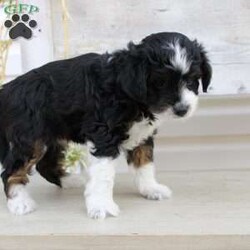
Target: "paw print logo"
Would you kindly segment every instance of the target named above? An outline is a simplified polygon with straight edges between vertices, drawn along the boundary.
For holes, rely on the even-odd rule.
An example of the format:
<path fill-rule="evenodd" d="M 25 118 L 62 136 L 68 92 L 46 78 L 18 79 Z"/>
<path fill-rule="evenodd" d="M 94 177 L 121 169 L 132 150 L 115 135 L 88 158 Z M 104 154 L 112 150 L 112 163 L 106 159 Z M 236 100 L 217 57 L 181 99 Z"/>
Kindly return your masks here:
<path fill-rule="evenodd" d="M 34 20 L 30 20 L 30 19 L 29 15 L 25 14 L 24 14 L 21 16 L 17 14 L 13 14 L 15 15 L 12 15 L 11 20 L 6 20 L 4 24 L 5 28 L 9 28 L 9 36 L 11 39 L 15 39 L 19 37 L 24 37 L 22 38 L 30 39 L 32 36 L 32 29 L 36 27 L 37 26 L 37 22 Z"/>

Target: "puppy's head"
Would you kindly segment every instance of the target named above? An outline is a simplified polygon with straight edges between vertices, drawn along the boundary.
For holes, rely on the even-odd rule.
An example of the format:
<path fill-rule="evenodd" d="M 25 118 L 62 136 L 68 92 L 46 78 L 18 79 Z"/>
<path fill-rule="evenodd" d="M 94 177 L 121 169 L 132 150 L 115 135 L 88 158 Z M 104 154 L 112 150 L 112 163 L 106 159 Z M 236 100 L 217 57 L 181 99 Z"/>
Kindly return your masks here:
<path fill-rule="evenodd" d="M 199 85 L 201 84 L 203 92 L 207 92 L 208 87 L 212 76 L 212 70 L 204 48 L 196 41 L 191 41 L 183 35 L 178 33 L 159 33 L 148 37 L 143 40 L 142 45 L 149 48 L 153 61 L 148 79 L 148 100 L 151 105 L 153 111 L 157 113 L 167 110 L 175 117 L 187 117 L 193 114 L 197 106 L 198 100 Z"/>
<path fill-rule="evenodd" d="M 138 101 L 145 102 L 153 113 L 161 113 L 167 110 L 175 117 L 186 117 L 191 115 L 194 111 L 198 102 L 198 96 L 199 86 L 201 83 L 203 92 L 206 92 L 210 82 L 212 74 L 212 70 L 204 48 L 196 41 L 191 41 L 184 35 L 177 33 L 158 33 L 147 37 L 138 45 L 130 44 L 129 49 L 130 53 L 127 57 L 126 64 L 123 65 L 121 77 L 122 87 L 130 97 Z"/>

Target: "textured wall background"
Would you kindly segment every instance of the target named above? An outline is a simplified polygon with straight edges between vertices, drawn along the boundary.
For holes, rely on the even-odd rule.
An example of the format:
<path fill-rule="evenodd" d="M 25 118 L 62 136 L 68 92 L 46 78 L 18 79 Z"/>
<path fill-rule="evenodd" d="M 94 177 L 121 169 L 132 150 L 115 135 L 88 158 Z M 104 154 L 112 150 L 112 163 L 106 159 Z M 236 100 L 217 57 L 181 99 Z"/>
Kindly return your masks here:
<path fill-rule="evenodd" d="M 69 24 L 70 36 L 70 55 L 77 55 L 91 51 L 105 52 L 124 47 L 129 40 L 138 41 L 145 36 L 152 33 L 163 31 L 176 31 L 184 33 L 192 38 L 197 38 L 205 45 L 209 52 L 214 69 L 213 89 L 209 90 L 211 94 L 233 94 L 250 92 L 250 76 L 249 72 L 250 66 L 250 0 L 192 0 L 188 1 L 184 0 L 99 0 L 92 1 L 84 0 L 73 0 L 68 2 L 69 11 L 72 18 Z M 51 0 L 53 19 L 53 33 L 55 54 L 56 58 L 61 58 L 63 54 L 63 37 L 62 18 L 60 1 Z"/>

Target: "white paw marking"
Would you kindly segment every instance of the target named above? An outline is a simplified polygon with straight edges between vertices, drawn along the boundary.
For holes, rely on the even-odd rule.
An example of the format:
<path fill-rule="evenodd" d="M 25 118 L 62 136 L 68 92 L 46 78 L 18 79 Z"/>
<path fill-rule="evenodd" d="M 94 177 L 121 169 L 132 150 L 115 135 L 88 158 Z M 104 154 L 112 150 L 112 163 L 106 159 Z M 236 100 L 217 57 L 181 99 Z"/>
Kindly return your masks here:
<path fill-rule="evenodd" d="M 89 178 L 85 189 L 84 196 L 85 196 L 87 212 L 89 217 L 95 219 L 103 219 L 109 215 L 114 216 L 118 216 L 119 212 L 119 208 L 113 200 L 113 191 L 115 172 L 115 167 L 117 164 L 117 158 L 113 159 L 109 157 L 96 157 L 90 154 L 88 158 L 90 165 L 87 169 L 88 178 Z M 88 145 L 90 153 L 91 152 L 94 148 L 93 144 L 89 142 Z"/>
<path fill-rule="evenodd" d="M 112 199 L 108 199 L 106 200 L 101 198 L 99 199 L 98 200 L 96 196 L 93 200 L 93 197 L 87 197 L 86 200 L 86 204 L 88 216 L 93 219 L 103 219 L 107 217 L 108 216 L 113 216 L 115 217 L 119 215 L 120 210 L 118 206 Z"/>
<path fill-rule="evenodd" d="M 136 169 L 136 179 L 135 177 L 136 184 L 141 194 L 148 199 L 156 200 L 160 200 L 164 199 L 172 197 L 171 196 L 172 192 L 167 186 L 160 184 L 156 181 L 154 171 L 155 173 L 155 167 L 153 163 L 148 163 L 148 164 Z"/>
<path fill-rule="evenodd" d="M 153 200 L 158 200 L 167 199 L 171 197 L 172 193 L 172 191 L 166 186 L 161 184 L 155 183 L 154 184 L 147 186 L 143 187 L 140 187 L 140 192 L 145 198 Z"/>
<path fill-rule="evenodd" d="M 9 194 L 11 198 L 10 197 L 7 201 L 7 206 L 9 210 L 12 214 L 19 215 L 24 215 L 32 212 L 36 209 L 36 205 L 35 201 L 31 198 L 25 189 L 24 185 L 18 184 L 19 185 L 14 185 L 11 189 Z"/>
<path fill-rule="evenodd" d="M 76 188 L 83 187 L 84 185 L 84 179 L 82 175 L 80 174 L 69 174 L 61 178 L 61 184 L 62 188 L 67 189 L 72 188 Z"/>

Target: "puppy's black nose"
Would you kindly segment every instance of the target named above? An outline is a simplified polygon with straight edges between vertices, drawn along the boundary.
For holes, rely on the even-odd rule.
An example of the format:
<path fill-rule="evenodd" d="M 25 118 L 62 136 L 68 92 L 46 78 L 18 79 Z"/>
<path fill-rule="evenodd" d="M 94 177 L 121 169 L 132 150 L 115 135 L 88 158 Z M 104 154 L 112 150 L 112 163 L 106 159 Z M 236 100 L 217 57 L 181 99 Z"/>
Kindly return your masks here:
<path fill-rule="evenodd" d="M 180 117 L 182 117 L 186 115 L 189 109 L 189 105 L 180 103 L 178 103 L 173 106 L 173 110 L 174 114 Z"/>

